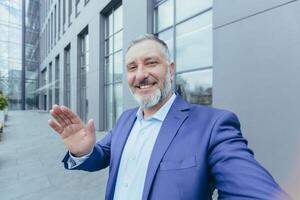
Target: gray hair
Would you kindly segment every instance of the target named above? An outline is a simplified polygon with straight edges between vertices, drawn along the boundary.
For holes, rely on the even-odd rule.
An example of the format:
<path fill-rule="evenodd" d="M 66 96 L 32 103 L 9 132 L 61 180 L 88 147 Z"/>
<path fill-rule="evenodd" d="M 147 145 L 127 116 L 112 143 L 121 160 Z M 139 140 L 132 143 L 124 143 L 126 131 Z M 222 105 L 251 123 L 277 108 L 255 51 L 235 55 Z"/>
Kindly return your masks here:
<path fill-rule="evenodd" d="M 164 41 L 156 36 L 152 34 L 146 34 L 142 35 L 133 40 L 132 40 L 127 49 L 126 52 L 127 53 L 131 47 L 139 43 L 147 40 L 151 40 L 156 42 L 160 44 L 162 46 L 163 52 L 166 58 L 170 63 L 171 61 L 170 56 L 169 49 L 165 41 Z"/>

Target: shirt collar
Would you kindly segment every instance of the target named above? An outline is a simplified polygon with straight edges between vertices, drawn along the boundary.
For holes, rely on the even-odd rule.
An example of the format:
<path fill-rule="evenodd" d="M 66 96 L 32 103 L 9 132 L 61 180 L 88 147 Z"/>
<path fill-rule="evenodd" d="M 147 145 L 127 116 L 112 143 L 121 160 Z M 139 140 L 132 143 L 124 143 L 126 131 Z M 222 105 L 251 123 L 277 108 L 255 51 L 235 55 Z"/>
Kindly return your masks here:
<path fill-rule="evenodd" d="M 175 93 L 173 93 L 170 99 L 155 113 L 147 120 L 156 119 L 160 121 L 164 121 L 165 118 L 173 103 L 176 97 Z M 140 107 L 137 112 L 136 114 L 137 118 L 139 121 L 144 120 L 143 115 L 143 109 Z"/>

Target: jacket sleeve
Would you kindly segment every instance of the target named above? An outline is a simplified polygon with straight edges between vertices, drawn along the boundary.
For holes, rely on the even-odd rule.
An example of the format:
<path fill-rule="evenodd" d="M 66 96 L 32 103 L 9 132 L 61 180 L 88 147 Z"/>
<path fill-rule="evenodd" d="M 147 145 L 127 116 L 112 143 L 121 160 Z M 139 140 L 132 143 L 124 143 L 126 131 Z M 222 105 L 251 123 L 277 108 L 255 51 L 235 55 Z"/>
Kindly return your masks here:
<path fill-rule="evenodd" d="M 240 124 L 238 118 L 233 113 L 225 112 L 219 116 L 214 125 L 212 130 L 210 139 L 208 160 L 210 168 L 210 172 L 215 186 L 218 191 L 219 199 L 241 200 L 258 199 L 267 200 L 276 199 L 277 196 L 286 197 L 283 199 L 289 199 L 272 177 L 254 158 L 253 152 L 248 148 L 246 139 L 243 138 L 240 129 Z"/>
<path fill-rule="evenodd" d="M 96 143 L 91 154 L 88 159 L 87 159 L 81 164 L 75 167 L 70 169 L 71 170 L 77 170 L 92 171 L 96 171 L 105 168 L 109 165 L 110 161 L 111 149 L 110 150 L 111 145 L 111 141 L 112 133 L 110 130 L 103 139 Z M 62 161 L 64 164 L 65 169 L 69 169 L 68 166 L 69 153 L 67 153 Z"/>

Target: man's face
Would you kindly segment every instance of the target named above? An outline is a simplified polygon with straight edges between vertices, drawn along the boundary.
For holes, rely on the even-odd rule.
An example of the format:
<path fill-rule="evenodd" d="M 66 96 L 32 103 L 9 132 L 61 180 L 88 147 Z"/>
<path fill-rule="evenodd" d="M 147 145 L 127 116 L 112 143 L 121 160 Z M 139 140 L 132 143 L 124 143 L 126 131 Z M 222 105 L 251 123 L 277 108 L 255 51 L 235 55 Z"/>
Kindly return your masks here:
<path fill-rule="evenodd" d="M 158 42 L 150 40 L 146 40 L 136 44 L 130 48 L 126 55 L 126 59 L 127 79 L 129 87 L 135 98 L 139 104 L 143 108 L 148 108 L 153 106 L 161 102 L 166 96 L 170 94 L 171 90 L 171 81 L 173 80 L 174 70 L 174 65 L 169 63 L 163 51 L 163 47 Z"/>

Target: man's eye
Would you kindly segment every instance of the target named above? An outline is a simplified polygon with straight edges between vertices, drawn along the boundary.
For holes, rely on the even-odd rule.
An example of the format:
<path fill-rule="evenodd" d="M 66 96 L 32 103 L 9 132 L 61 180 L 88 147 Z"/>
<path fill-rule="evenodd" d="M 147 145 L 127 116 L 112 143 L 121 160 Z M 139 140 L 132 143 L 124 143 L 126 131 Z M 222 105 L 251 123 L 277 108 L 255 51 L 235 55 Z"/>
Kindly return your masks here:
<path fill-rule="evenodd" d="M 128 69 L 128 71 L 134 71 L 136 68 L 136 66 L 129 66 Z"/>
<path fill-rule="evenodd" d="M 152 65 L 157 64 L 157 61 L 151 61 L 146 64 L 148 65 Z"/>

